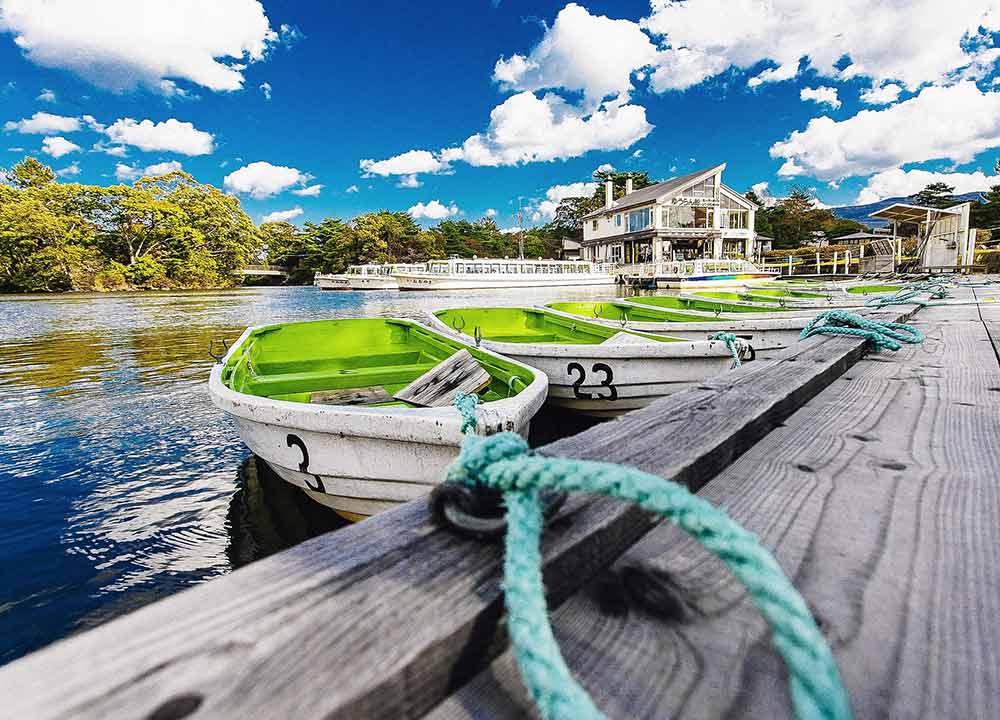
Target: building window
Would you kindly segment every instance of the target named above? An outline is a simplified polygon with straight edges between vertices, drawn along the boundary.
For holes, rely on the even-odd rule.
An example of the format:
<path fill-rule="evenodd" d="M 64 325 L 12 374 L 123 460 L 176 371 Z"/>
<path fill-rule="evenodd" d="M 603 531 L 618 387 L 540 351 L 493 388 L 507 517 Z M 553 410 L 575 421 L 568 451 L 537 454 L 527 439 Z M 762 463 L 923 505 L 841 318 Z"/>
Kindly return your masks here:
<path fill-rule="evenodd" d="M 723 227 L 731 229 L 746 229 L 748 222 L 748 212 L 745 210 L 724 210 L 722 217 Z"/>
<path fill-rule="evenodd" d="M 670 208 L 669 215 L 669 222 L 667 227 L 680 228 L 691 228 L 695 227 L 695 212 L 694 207 L 678 206 Z"/>
<path fill-rule="evenodd" d="M 640 210 L 634 211 L 628 213 L 628 232 L 637 232 L 649 228 L 652 224 L 652 211 L 649 207 Z"/>
<path fill-rule="evenodd" d="M 610 249 L 610 260 L 615 263 L 621 263 L 622 259 L 622 245 L 613 245 Z"/>
<path fill-rule="evenodd" d="M 598 219 L 594 219 L 592 222 L 592 230 L 597 232 L 598 228 Z"/>
<path fill-rule="evenodd" d="M 714 212 L 712 208 L 694 208 L 695 220 L 695 228 L 712 228 L 714 224 L 713 216 Z"/>
<path fill-rule="evenodd" d="M 622 222 L 622 215 L 618 213 L 615 217 L 615 225 L 619 227 L 621 226 Z"/>

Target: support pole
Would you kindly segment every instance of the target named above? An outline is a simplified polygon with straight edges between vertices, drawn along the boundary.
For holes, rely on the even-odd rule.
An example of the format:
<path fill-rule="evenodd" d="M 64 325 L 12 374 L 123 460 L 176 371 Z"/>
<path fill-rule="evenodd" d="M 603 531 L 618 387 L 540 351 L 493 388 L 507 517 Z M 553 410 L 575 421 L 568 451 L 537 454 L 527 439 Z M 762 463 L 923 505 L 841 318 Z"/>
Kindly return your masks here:
<path fill-rule="evenodd" d="M 837 275 L 838 255 L 838 251 L 834 251 L 833 255 L 832 274 Z"/>

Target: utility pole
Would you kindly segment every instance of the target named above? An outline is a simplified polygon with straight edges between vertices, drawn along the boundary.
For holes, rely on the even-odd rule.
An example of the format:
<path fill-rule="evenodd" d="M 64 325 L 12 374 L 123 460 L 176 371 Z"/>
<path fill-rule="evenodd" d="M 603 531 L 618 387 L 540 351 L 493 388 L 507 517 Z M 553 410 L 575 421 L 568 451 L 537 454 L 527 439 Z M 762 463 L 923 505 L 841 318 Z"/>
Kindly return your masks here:
<path fill-rule="evenodd" d="M 522 205 L 523 196 L 518 196 L 518 212 L 514 215 L 518 223 L 518 245 L 519 259 L 524 259 L 524 230 L 523 226 L 524 222 L 524 211 Z"/>

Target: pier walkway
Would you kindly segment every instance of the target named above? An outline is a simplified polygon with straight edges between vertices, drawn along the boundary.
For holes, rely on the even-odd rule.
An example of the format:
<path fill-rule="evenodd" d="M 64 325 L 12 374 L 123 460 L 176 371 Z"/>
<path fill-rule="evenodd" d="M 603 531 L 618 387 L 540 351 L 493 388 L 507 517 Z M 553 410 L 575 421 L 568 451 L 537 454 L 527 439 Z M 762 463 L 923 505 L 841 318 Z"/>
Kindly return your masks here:
<path fill-rule="evenodd" d="M 813 337 L 767 362 L 759 361 L 542 449 L 544 454 L 621 462 L 685 483 L 761 538 L 809 604 L 837 659 L 856 717 L 993 717 L 1000 676 L 1000 303 L 933 307 L 892 306 L 875 314 L 878 319 L 910 321 L 926 332 L 926 341 L 895 353 L 867 354 L 864 341 L 845 337 Z M 466 540 L 429 523 L 425 502 L 415 501 L 360 524 L 315 539 L 42 650 L 0 669 L 0 695 L 10 717 L 176 718 L 508 718 L 532 716 L 503 632 L 499 545 Z M 614 500 L 573 496 L 547 528 L 543 554 L 555 635 L 573 672 L 609 717 L 791 717 L 786 672 L 743 588 L 712 556 L 674 527 Z M 985 289 L 962 287 L 952 297 L 971 298 Z"/>

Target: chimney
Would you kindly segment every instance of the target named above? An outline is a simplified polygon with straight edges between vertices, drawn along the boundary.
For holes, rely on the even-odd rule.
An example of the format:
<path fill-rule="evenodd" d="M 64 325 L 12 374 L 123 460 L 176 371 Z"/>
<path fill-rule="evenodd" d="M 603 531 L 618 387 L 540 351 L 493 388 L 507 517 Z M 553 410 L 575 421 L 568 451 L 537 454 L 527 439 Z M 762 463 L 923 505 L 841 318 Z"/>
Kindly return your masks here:
<path fill-rule="evenodd" d="M 607 179 L 605 183 L 605 201 L 606 199 L 605 207 L 610 208 L 613 202 L 613 179 Z"/>
<path fill-rule="evenodd" d="M 626 178 L 625 194 L 628 195 L 633 192 L 633 180 L 631 176 Z"/>

